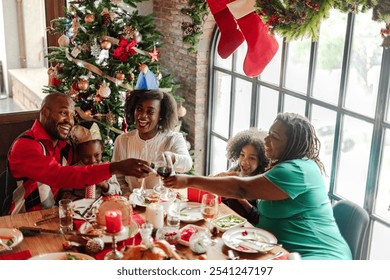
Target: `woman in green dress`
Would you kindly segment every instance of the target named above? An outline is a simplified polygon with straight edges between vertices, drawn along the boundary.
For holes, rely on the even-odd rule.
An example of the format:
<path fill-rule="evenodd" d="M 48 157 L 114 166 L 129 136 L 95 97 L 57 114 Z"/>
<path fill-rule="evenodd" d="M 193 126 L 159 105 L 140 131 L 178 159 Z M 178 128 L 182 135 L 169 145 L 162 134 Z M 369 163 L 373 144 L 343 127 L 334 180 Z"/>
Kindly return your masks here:
<path fill-rule="evenodd" d="M 255 226 L 273 233 L 286 250 L 299 253 L 303 259 L 326 260 L 352 259 L 351 251 L 341 234 L 334 219 L 331 205 L 322 176 L 324 169 L 323 165 L 319 158 L 320 142 L 311 123 L 305 117 L 292 113 L 279 113 L 265 139 L 265 152 L 270 161 L 269 169 L 263 174 L 252 177 L 209 177 L 178 175 L 169 177 L 163 181 L 167 187 L 176 188 L 191 187 L 228 197 L 251 199 L 259 199 L 258 208 L 260 215 L 259 223 Z"/>

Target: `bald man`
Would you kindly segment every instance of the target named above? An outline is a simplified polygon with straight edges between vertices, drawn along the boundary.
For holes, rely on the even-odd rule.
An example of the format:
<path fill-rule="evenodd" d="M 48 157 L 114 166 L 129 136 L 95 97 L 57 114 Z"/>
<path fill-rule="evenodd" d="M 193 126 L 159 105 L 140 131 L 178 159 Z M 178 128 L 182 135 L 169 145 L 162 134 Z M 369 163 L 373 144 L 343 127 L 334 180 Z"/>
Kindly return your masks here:
<path fill-rule="evenodd" d="M 140 178 L 146 177 L 151 169 L 147 168 L 148 163 L 142 160 L 134 159 L 127 159 L 123 161 L 84 166 L 69 166 L 72 162 L 73 152 L 70 145 L 67 141 L 69 133 L 74 124 L 75 105 L 72 99 L 66 95 L 59 93 L 51 93 L 45 97 L 40 108 L 40 119 L 35 121 L 31 129 L 25 132 L 23 137 L 17 139 L 11 148 L 8 160 L 9 168 L 13 177 L 18 181 L 15 189 L 6 188 L 6 197 L 4 201 L 0 201 L 0 208 L 2 215 L 19 213 L 53 207 L 60 188 L 83 188 L 107 180 L 113 175 L 134 176 Z"/>

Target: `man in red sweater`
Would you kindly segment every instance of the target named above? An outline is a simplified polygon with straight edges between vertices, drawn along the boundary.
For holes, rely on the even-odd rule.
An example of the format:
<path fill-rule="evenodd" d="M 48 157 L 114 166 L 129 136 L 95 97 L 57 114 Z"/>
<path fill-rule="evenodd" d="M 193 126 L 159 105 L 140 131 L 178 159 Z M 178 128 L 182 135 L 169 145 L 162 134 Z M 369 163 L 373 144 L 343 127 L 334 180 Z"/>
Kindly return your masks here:
<path fill-rule="evenodd" d="M 11 149 L 8 159 L 9 168 L 13 177 L 17 179 L 17 188 L 12 190 L 6 189 L 6 201 L 0 201 L 3 213 L 13 214 L 45 208 L 50 208 L 54 205 L 57 194 L 61 188 L 84 188 L 108 179 L 113 175 L 134 176 L 140 178 L 146 177 L 150 170 L 146 161 L 135 159 L 127 159 L 122 161 L 83 166 L 71 166 L 73 153 L 72 148 L 68 140 L 68 136 L 74 124 L 75 104 L 69 96 L 59 93 L 53 93 L 46 96 L 42 103 L 40 113 L 40 119 L 35 121 L 31 129 L 25 132 L 25 136 L 16 140 Z"/>

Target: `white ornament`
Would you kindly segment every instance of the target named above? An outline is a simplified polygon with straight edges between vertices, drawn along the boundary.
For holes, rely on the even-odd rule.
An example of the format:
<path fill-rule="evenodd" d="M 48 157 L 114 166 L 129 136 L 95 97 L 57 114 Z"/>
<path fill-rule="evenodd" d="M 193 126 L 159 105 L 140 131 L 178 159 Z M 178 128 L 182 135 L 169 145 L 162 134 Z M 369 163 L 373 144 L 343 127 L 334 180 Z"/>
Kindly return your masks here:
<path fill-rule="evenodd" d="M 97 92 L 97 94 L 104 98 L 108 98 L 109 97 L 111 93 L 111 89 L 109 87 L 106 83 L 103 83 L 99 88 Z"/>

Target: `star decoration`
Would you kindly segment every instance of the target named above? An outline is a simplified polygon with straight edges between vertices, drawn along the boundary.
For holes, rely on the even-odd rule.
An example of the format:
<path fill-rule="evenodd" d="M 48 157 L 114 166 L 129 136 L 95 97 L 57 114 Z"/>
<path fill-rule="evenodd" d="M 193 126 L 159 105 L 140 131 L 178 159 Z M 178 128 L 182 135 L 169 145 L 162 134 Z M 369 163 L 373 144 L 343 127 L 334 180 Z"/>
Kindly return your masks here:
<path fill-rule="evenodd" d="M 158 61 L 158 55 L 160 54 L 159 50 L 158 52 L 156 48 L 154 45 L 153 51 L 148 53 L 151 57 L 151 62 L 156 61 Z"/>

